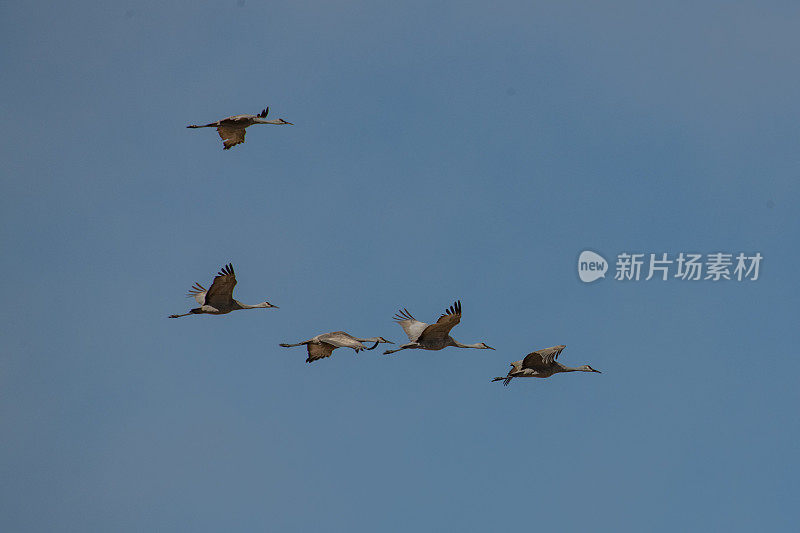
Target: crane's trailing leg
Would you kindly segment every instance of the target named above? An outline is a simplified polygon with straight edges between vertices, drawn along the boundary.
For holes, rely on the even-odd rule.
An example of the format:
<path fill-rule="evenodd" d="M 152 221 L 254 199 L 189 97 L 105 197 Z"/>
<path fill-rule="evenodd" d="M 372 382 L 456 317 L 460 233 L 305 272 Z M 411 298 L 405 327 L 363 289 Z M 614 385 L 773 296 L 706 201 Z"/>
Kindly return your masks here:
<path fill-rule="evenodd" d="M 415 343 L 407 343 L 409 344 L 402 345 L 397 349 L 391 350 L 387 350 L 383 352 L 385 356 L 386 355 L 401 351 L 401 350 L 419 348 L 421 344 Z"/>
<path fill-rule="evenodd" d="M 170 315 L 169 318 L 178 318 L 183 316 L 187 316 L 193 314 L 198 314 L 209 313 L 213 312 L 206 309 L 200 308 L 192 308 L 189 312 L 184 314 L 180 314 Z M 215 312 L 217 310 L 212 307 L 208 306 L 203 307 L 208 307 Z"/>

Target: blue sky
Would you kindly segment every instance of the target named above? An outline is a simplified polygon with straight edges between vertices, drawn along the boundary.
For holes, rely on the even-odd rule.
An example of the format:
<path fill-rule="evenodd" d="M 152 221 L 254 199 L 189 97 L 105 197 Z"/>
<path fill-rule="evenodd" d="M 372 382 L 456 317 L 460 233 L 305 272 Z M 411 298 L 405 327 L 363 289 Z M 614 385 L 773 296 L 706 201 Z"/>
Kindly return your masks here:
<path fill-rule="evenodd" d="M 274 531 L 483 531 L 534 527 L 571 531 L 790 530 L 796 525 L 798 416 L 798 170 L 800 8 L 792 3 L 501 2 L 485 3 L 248 2 L 6 3 L 0 8 L 1 115 L 6 125 L 0 203 L 0 262 L 4 271 L 0 372 L 0 530 L 9 531 L 269 530 Z M 619 252 L 760 252 L 765 259 L 757 282 L 579 282 L 575 262 L 585 248 L 612 258 Z M 307 365 L 304 350 L 277 347 L 334 329 L 404 341 L 391 316 L 401 306 L 428 322 L 456 299 L 463 301 L 463 319 L 452 334 L 463 343 L 484 341 L 498 350 L 405 351 L 394 356 L 338 350 L 331 359 Z M 236 266 L 238 299 L 251 304 L 267 299 L 281 309 L 167 320 L 193 303 L 182 297 L 193 282 L 207 283 L 228 260 Z M 515 380 L 508 389 L 488 381 L 531 350 L 564 343 L 562 363 L 591 365 L 604 373 L 558 375 L 546 380 Z M 296 125 L 252 127 L 244 144 L 223 152 L 214 130 L 185 130 L 185 126 L 258 110 Z"/>

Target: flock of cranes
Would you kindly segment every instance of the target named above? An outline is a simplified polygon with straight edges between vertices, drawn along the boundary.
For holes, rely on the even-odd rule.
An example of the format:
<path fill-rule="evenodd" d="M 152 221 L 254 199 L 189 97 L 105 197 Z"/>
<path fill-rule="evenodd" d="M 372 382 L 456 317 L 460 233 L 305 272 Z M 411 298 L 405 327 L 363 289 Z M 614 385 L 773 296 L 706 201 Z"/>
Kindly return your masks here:
<path fill-rule="evenodd" d="M 408 349 L 440 350 L 449 347 L 495 350 L 482 342 L 471 344 L 461 344 L 450 335 L 450 331 L 460 322 L 462 311 L 460 300 L 448 307 L 435 323 L 430 324 L 416 320 L 407 309 L 403 308 L 394 315 L 393 319 L 401 326 L 410 342 L 382 352 L 387 355 Z M 237 282 L 232 264 L 228 263 L 216 275 L 209 289 L 205 289 L 200 283 L 195 283 L 188 292 L 187 297 L 193 297 L 199 305 L 186 313 L 169 315 L 171 319 L 195 314 L 205 314 L 220 315 L 243 309 L 274 309 L 279 307 L 266 301 L 253 305 L 244 304 L 233 298 L 233 291 Z M 296 343 L 280 343 L 283 348 L 306 346 L 308 363 L 331 356 L 336 348 L 351 348 L 357 353 L 363 350 L 372 350 L 382 343 L 395 344 L 381 336 L 362 338 L 356 337 L 343 331 L 336 331 L 317 335 L 308 340 Z M 512 368 L 506 377 L 497 377 L 491 381 L 501 381 L 507 386 L 514 377 L 533 377 L 546 378 L 556 373 L 579 371 L 600 373 L 588 365 L 572 368 L 555 361 L 566 345 L 560 345 L 532 352 L 522 360 L 511 363 Z M 363 343 L 375 343 L 369 348 Z"/>

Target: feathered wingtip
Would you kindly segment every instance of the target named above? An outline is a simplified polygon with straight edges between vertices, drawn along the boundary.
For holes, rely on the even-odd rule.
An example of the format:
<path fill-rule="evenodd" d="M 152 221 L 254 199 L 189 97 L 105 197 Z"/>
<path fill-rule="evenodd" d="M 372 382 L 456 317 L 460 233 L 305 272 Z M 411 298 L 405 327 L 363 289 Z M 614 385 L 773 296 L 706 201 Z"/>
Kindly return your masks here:
<path fill-rule="evenodd" d="M 408 320 L 415 320 L 415 319 L 406 308 L 404 308 L 400 310 L 393 316 L 393 320 L 397 321 Z"/>
<path fill-rule="evenodd" d="M 503 381 L 503 386 L 508 386 L 512 378 L 507 376 L 505 377 L 496 377 L 491 381 L 494 382 L 499 381 Z"/>
<path fill-rule="evenodd" d="M 269 107 L 267 107 L 260 113 L 257 116 L 260 118 L 266 118 L 266 115 L 267 117 L 269 111 Z"/>
<path fill-rule="evenodd" d="M 232 265 L 232 263 L 229 263 L 222 267 L 222 269 L 218 272 L 217 276 L 224 276 L 228 275 L 235 276 L 234 271 Z"/>
<path fill-rule="evenodd" d="M 454 304 L 449 307 L 442 316 L 449 315 L 456 315 L 456 314 L 460 315 L 462 311 L 461 307 L 461 303 L 459 299 Z"/>

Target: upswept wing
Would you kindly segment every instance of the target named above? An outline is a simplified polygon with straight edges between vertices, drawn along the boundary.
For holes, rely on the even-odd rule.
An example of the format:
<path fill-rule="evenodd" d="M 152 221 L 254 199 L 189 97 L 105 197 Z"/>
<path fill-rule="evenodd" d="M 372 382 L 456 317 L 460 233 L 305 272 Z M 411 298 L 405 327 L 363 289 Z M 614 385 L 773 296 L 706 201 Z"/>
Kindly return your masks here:
<path fill-rule="evenodd" d="M 223 149 L 226 150 L 245 141 L 245 128 L 220 125 L 216 128 L 220 137 L 223 141 L 224 147 Z"/>
<path fill-rule="evenodd" d="M 448 336 L 453 327 L 457 325 L 460 321 L 461 315 L 461 304 L 460 300 L 451 305 L 440 317 L 435 324 L 427 326 L 420 337 L 422 339 L 444 338 Z"/>
<path fill-rule="evenodd" d="M 564 348 L 561 346 L 554 346 L 529 353 L 523 360 L 522 367 L 537 370 L 541 370 L 549 368 L 557 358 Z"/>
<path fill-rule="evenodd" d="M 324 341 L 322 344 L 309 343 L 307 347 L 308 356 L 305 362 L 309 363 L 315 361 L 319 359 L 330 357 L 335 346 Z"/>
<path fill-rule="evenodd" d="M 235 274 L 231 263 L 223 267 L 214 279 L 211 286 L 205 295 L 205 305 L 209 305 L 219 309 L 229 308 L 232 301 L 232 293 L 236 283 Z"/>
<path fill-rule="evenodd" d="M 338 331 L 325 334 L 319 336 L 319 340 L 337 347 L 346 347 L 354 349 L 357 352 L 366 348 L 363 344 L 347 333 L 342 331 Z"/>
<path fill-rule="evenodd" d="M 403 328 L 411 343 L 412 342 L 416 342 L 422 334 L 425 329 L 429 326 L 429 324 L 416 320 L 405 307 L 393 315 L 393 320 L 397 321 L 399 325 Z"/>
<path fill-rule="evenodd" d="M 257 115 L 257 117 L 262 118 L 266 118 L 268 114 L 269 110 L 269 107 L 266 107 L 262 112 Z"/>
<path fill-rule="evenodd" d="M 200 306 L 204 305 L 207 291 L 202 285 L 196 282 L 192 287 L 187 293 L 187 297 L 194 297 L 194 298 Z"/>

